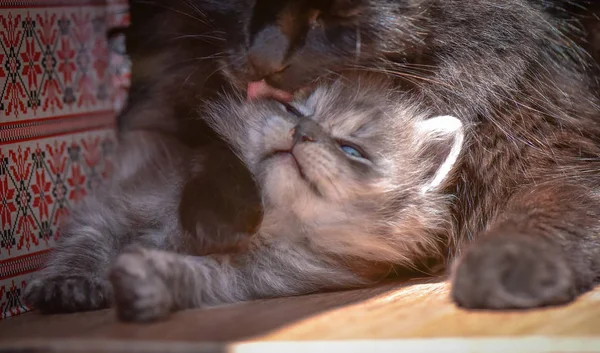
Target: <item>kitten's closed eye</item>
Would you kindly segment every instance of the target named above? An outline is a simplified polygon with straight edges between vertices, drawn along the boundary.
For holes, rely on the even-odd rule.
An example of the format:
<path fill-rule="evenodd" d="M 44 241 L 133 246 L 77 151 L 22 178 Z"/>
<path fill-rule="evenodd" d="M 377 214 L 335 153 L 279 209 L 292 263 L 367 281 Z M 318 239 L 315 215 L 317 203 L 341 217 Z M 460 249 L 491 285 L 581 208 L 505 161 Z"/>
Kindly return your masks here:
<path fill-rule="evenodd" d="M 346 141 L 340 140 L 336 141 L 341 150 L 348 156 L 354 159 L 357 159 L 365 161 L 369 160 L 366 155 L 361 148 L 353 144 Z M 290 103 L 281 103 L 283 109 L 299 118 L 308 118 L 309 114 L 306 107 L 302 106 L 297 107 Z"/>
<path fill-rule="evenodd" d="M 283 106 L 286 111 L 298 117 L 304 117 L 305 115 L 298 109 L 291 104 L 287 103 L 282 103 Z"/>

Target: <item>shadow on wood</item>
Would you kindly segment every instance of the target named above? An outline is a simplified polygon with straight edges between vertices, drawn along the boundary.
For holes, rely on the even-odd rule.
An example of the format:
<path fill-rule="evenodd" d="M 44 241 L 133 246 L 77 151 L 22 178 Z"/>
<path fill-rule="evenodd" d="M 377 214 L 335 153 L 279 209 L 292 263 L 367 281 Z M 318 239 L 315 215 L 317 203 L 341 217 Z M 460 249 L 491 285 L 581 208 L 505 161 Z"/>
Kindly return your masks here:
<path fill-rule="evenodd" d="M 371 288 L 331 293 L 321 293 L 289 298 L 280 298 L 243 303 L 205 309 L 198 309 L 175 313 L 166 320 L 148 324 L 135 324 L 118 322 L 112 310 L 70 314 L 44 316 L 34 312 L 0 322 L 0 342 L 9 340 L 38 339 L 106 338 L 132 340 L 189 341 L 237 341 L 263 336 L 291 324 L 331 310 L 358 303 L 393 292 L 416 282 L 416 280 L 405 282 L 387 282 Z M 432 283 L 435 279 L 426 281 Z"/>

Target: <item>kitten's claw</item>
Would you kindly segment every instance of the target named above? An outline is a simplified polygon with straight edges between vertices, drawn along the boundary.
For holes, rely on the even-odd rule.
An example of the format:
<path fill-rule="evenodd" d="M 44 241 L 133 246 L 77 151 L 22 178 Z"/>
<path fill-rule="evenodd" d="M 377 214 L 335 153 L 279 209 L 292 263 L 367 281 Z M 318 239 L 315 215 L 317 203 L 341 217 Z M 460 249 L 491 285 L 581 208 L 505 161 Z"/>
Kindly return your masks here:
<path fill-rule="evenodd" d="M 43 277 L 34 279 L 27 285 L 24 295 L 25 301 L 43 314 L 66 313 L 81 311 L 97 310 L 109 307 L 112 300 L 112 288 L 110 284 L 107 280 L 83 276 L 67 276 L 63 275 Z"/>
<path fill-rule="evenodd" d="M 488 238 L 483 238 L 467 251 L 455 268 L 451 293 L 452 298 L 459 306 L 475 309 L 521 309 L 563 304 L 574 300 L 576 293 L 573 272 L 558 249 L 540 239 L 523 236 L 492 236 Z"/>
<path fill-rule="evenodd" d="M 171 294 L 166 284 L 153 266 L 151 257 L 149 257 L 147 251 L 140 247 L 130 245 L 118 258 L 110 273 L 109 277 L 114 287 L 117 315 L 120 320 L 127 321 L 144 322 L 157 320 L 168 316 L 172 310 L 174 305 Z"/>

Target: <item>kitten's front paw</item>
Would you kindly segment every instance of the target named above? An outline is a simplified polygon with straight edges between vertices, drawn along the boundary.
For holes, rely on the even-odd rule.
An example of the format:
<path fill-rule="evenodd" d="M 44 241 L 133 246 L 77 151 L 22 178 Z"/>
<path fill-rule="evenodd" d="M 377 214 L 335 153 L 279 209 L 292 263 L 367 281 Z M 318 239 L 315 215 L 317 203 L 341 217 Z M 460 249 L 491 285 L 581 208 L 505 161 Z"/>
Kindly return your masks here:
<path fill-rule="evenodd" d="M 564 258 L 559 249 L 543 240 L 525 236 L 491 236 L 487 238 L 482 238 L 465 253 L 455 268 L 451 293 L 452 298 L 459 306 L 476 309 L 520 309 L 562 304 L 573 300 L 576 295 L 573 272 Z"/>
<path fill-rule="evenodd" d="M 128 247 L 117 259 L 110 273 L 109 278 L 113 285 L 117 314 L 120 320 L 142 322 L 157 320 L 168 316 L 174 305 L 170 290 L 154 266 L 147 250 L 140 247 Z"/>
<path fill-rule="evenodd" d="M 24 293 L 25 301 L 43 314 L 68 313 L 73 312 L 95 310 L 106 308 L 111 304 L 112 296 L 112 288 L 108 280 L 79 275 L 73 275 L 69 276 L 65 275 L 47 276 L 42 276 L 28 283 Z"/>

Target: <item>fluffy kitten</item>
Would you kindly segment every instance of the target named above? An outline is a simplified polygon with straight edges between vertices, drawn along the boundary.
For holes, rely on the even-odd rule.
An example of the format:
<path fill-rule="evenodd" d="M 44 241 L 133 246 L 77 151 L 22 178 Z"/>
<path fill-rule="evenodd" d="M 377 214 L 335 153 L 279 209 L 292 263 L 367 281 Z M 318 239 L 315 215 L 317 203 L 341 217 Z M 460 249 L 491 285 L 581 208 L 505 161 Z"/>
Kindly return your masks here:
<path fill-rule="evenodd" d="M 306 116 L 300 117 L 289 112 L 284 105 L 271 101 L 245 102 L 240 98 L 229 98 L 215 105 L 208 119 L 211 125 L 231 143 L 236 152 L 248 167 L 260 187 L 265 214 L 259 228 L 240 251 L 197 257 L 192 251 L 191 240 L 177 220 L 177 206 L 183 183 L 200 170 L 202 162 L 194 152 L 173 141 L 163 140 L 163 145 L 146 145 L 139 135 L 128 141 L 137 145 L 125 146 L 119 172 L 108 192 L 89 199 L 75 213 L 63 241 L 39 279 L 28 287 L 29 299 L 36 301 L 35 294 L 42 292 L 36 286 L 48 285 L 44 277 L 56 275 L 61 266 L 74 266 L 64 283 L 51 282 L 67 292 L 80 285 L 81 275 L 91 279 L 88 285 L 108 289 L 106 271 L 125 244 L 132 243 L 116 260 L 110 274 L 119 315 L 122 319 L 142 321 L 161 317 L 176 309 L 205 306 L 251 299 L 301 294 L 324 289 L 337 289 L 363 285 L 385 277 L 394 265 L 412 266 L 435 253 L 441 258 L 450 230 L 449 197 L 440 191 L 462 147 L 463 127 L 459 120 L 450 116 L 428 117 L 427 111 L 395 94 L 382 80 L 364 79 L 358 87 L 348 87 L 342 79 L 331 86 L 319 88 L 306 99 L 300 99 L 293 105 Z M 110 299 L 111 293 L 97 290 L 66 295 L 73 310 L 89 295 L 98 307 Z M 69 264 L 70 253 L 77 253 L 86 263 Z M 165 186 L 156 190 L 148 186 L 160 184 Z"/>

